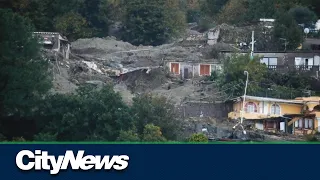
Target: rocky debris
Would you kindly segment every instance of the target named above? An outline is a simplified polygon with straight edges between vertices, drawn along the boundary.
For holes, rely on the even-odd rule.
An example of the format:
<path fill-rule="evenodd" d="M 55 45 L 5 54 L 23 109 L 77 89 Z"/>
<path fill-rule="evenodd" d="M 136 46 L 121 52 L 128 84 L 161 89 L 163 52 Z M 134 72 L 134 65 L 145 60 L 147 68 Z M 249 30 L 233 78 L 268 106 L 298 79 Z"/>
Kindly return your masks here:
<path fill-rule="evenodd" d="M 123 101 L 128 105 L 132 105 L 133 99 L 135 97 L 134 93 L 133 95 L 129 89 L 128 91 L 128 88 L 125 83 L 118 83 L 120 84 L 116 84 L 114 87 L 115 92 L 121 93 L 120 94 L 121 96 Z"/>
<path fill-rule="evenodd" d="M 202 118 L 191 118 L 185 119 L 183 127 L 183 137 L 190 137 L 194 133 L 203 133 L 207 135 L 210 140 L 215 141 L 219 140 L 228 141 L 251 141 L 255 142 L 268 141 L 288 142 L 301 141 L 305 141 L 305 137 L 288 134 L 282 133 L 274 133 L 257 130 L 247 130 L 245 135 L 240 128 L 235 130 L 233 129 L 234 123 L 229 121 L 225 119 L 219 120 L 212 118 Z"/>
<path fill-rule="evenodd" d="M 166 97 L 171 101 L 179 108 L 184 101 L 204 101 L 213 102 L 219 100 L 223 101 L 226 97 L 215 90 L 214 82 L 202 83 L 202 79 L 182 80 L 178 77 L 170 75 L 165 67 L 165 60 L 184 61 L 199 61 L 205 59 L 218 59 L 217 52 L 220 50 L 234 50 L 235 48 L 230 45 L 238 41 L 246 41 L 248 33 L 251 27 L 247 29 L 241 29 L 223 24 L 218 27 L 221 31 L 219 40 L 227 43 L 219 43 L 212 46 L 206 45 L 205 36 L 207 35 L 191 30 L 187 32 L 188 36 L 178 42 L 155 47 L 147 46 L 134 46 L 127 42 L 119 41 L 112 37 L 102 38 L 80 39 L 72 43 L 72 53 L 69 60 L 65 60 L 61 54 L 52 51 L 44 50 L 47 59 L 51 60 L 52 69 L 54 76 L 54 93 L 69 93 L 74 91 L 80 84 L 91 84 L 98 87 L 102 87 L 106 84 L 115 84 L 114 90 L 119 93 L 127 104 L 132 104 L 132 98 L 139 93 L 150 92 L 156 95 L 161 95 Z M 255 141 L 275 140 L 280 141 L 292 141 L 301 140 L 301 138 L 280 134 L 272 134 L 260 131 L 248 130 L 245 136 L 242 131 L 232 129 L 234 123 L 222 119 L 218 121 L 212 118 L 197 117 L 193 118 L 185 119 L 184 130 L 182 137 L 190 137 L 191 134 L 201 132 L 207 134 L 210 139 L 243 139 Z"/>

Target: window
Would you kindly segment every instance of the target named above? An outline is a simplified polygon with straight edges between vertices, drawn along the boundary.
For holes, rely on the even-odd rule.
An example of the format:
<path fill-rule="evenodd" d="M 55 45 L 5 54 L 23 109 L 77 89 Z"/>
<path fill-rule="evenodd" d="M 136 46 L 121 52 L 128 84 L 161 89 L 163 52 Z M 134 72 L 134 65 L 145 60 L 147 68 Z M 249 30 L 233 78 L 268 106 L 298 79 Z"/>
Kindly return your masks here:
<path fill-rule="evenodd" d="M 266 121 L 266 129 L 274 129 L 276 125 L 274 121 Z"/>
<path fill-rule="evenodd" d="M 281 115 L 281 113 L 280 106 L 277 104 L 273 104 L 271 107 L 271 114 L 274 115 Z"/>
<path fill-rule="evenodd" d="M 303 119 L 300 119 L 299 122 L 299 128 L 303 128 Z"/>
<path fill-rule="evenodd" d="M 277 58 L 271 58 L 265 57 L 263 58 L 259 61 L 263 64 L 266 64 L 268 66 L 277 66 Z"/>
<path fill-rule="evenodd" d="M 304 128 L 310 129 L 313 129 L 313 120 L 312 119 L 308 119 L 307 122 L 308 122 L 308 126 Z"/>
<path fill-rule="evenodd" d="M 295 122 L 295 128 L 302 129 L 313 129 L 314 125 L 313 119 L 299 119 L 299 120 Z"/>
<path fill-rule="evenodd" d="M 245 107 L 247 113 L 252 113 L 257 112 L 257 105 L 256 104 L 252 102 L 248 102 Z"/>

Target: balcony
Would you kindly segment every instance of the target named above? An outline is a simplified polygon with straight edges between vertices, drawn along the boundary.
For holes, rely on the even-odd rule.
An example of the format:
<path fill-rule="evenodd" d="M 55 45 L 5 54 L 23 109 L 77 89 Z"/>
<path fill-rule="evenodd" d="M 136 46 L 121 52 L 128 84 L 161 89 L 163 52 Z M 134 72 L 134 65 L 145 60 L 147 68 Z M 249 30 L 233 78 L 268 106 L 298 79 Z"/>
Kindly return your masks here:
<path fill-rule="evenodd" d="M 300 65 L 270 65 L 269 64 L 268 69 L 272 71 L 282 72 L 285 73 L 283 72 L 295 71 L 300 72 L 313 73 L 317 73 L 315 72 L 319 71 L 320 66 L 316 66 L 312 65 L 308 66 Z"/>

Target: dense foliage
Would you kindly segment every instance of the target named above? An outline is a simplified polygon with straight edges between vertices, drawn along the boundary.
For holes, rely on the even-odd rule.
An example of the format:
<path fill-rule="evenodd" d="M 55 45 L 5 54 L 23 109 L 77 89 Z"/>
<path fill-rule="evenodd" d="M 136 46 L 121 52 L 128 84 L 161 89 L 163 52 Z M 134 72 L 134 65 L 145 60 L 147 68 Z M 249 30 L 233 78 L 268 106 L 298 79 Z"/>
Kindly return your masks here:
<path fill-rule="evenodd" d="M 124 38 L 133 44 L 138 45 L 142 44 L 145 45 L 160 45 L 166 42 L 171 36 L 175 31 L 176 27 L 171 20 L 173 18 L 174 20 L 177 14 L 174 14 L 171 8 L 166 7 L 165 1 L 145 0 L 133 0 L 128 2 L 127 1 L 126 10 L 125 29 Z"/>
<path fill-rule="evenodd" d="M 36 104 L 51 86 L 48 68 L 48 62 L 41 56 L 40 47 L 36 38 L 32 36 L 31 32 L 34 30 L 28 19 L 22 17 L 9 10 L 4 10 L 0 9 L 0 28 L 1 26 L 0 35 L 0 118 L 3 116 L 26 116 L 33 112 L 32 105 Z"/>
<path fill-rule="evenodd" d="M 120 33 L 119 38 L 130 42 L 136 45 L 159 45 L 167 42 L 183 33 L 187 22 L 198 22 L 199 26 L 198 31 L 204 31 L 212 27 L 218 23 L 227 23 L 237 25 L 255 24 L 260 18 L 278 18 L 277 30 L 273 34 L 274 39 L 270 42 L 274 44 L 279 44 L 279 35 L 282 38 L 288 38 L 288 42 L 292 45 L 287 47 L 291 49 L 302 39 L 298 36 L 302 33 L 302 29 L 297 27 L 297 24 L 302 24 L 306 27 L 313 27 L 319 15 L 319 3 L 315 0 L 192 0 L 133 0 L 129 1 L 119 0 L 72 0 L 68 1 L 58 0 L 12 0 L 7 6 L 32 21 L 38 31 L 58 31 L 64 34 L 71 40 L 88 37 L 103 37 L 109 34 L 110 26 L 113 22 L 118 21 L 122 22 L 123 27 Z M 294 21 L 288 20 L 289 24 L 281 17 L 284 15 L 286 19 L 293 17 Z M 284 47 L 275 47 L 274 51 L 283 48 Z"/>
<path fill-rule="evenodd" d="M 32 36 L 33 29 L 30 22 L 24 18 L 8 10 L 0 10 L 1 19 L 0 20 L 1 29 L 0 34 L 0 69 L 0 88 L 0 124 L 1 140 L 7 139 L 10 140 L 25 139 L 29 141 L 35 140 L 40 141 L 114 141 L 118 140 L 135 141 L 158 141 L 175 140 L 179 124 L 174 115 L 174 108 L 165 98 L 149 96 L 149 95 L 135 98 L 134 103 L 132 107 L 127 106 L 122 100 L 119 94 L 115 93 L 110 85 L 100 89 L 89 86 L 85 86 L 81 87 L 73 94 L 64 95 L 58 94 L 53 95 L 48 92 L 51 86 L 51 80 L 48 68 L 48 61 L 42 57 L 38 40 Z"/>

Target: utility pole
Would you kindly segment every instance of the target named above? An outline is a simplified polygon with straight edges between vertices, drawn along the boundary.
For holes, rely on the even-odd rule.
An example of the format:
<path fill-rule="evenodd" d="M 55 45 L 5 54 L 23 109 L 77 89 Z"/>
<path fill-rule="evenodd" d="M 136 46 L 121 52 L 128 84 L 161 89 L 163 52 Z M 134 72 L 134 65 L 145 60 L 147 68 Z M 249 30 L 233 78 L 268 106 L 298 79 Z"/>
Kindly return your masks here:
<path fill-rule="evenodd" d="M 240 125 L 242 129 L 244 134 L 246 134 L 246 132 L 243 126 L 243 117 L 245 109 L 245 103 L 247 90 L 248 82 L 249 75 L 248 71 L 244 71 L 245 76 L 246 74 L 246 79 L 245 90 L 243 98 L 242 109 L 240 112 L 240 122 L 236 124 L 233 128 L 234 129 L 238 126 Z"/>
<path fill-rule="evenodd" d="M 244 71 L 244 75 L 245 74 L 247 79 L 246 80 L 245 89 L 243 101 L 242 113 L 241 118 L 241 125 L 243 122 L 243 115 L 245 107 L 246 93 L 247 93 L 248 79 L 249 75 L 248 71 Z"/>
<path fill-rule="evenodd" d="M 251 60 L 253 60 L 254 48 L 255 41 L 254 36 L 254 31 L 252 31 L 252 38 L 251 47 L 252 45 L 251 50 L 251 58 L 250 56 Z"/>

